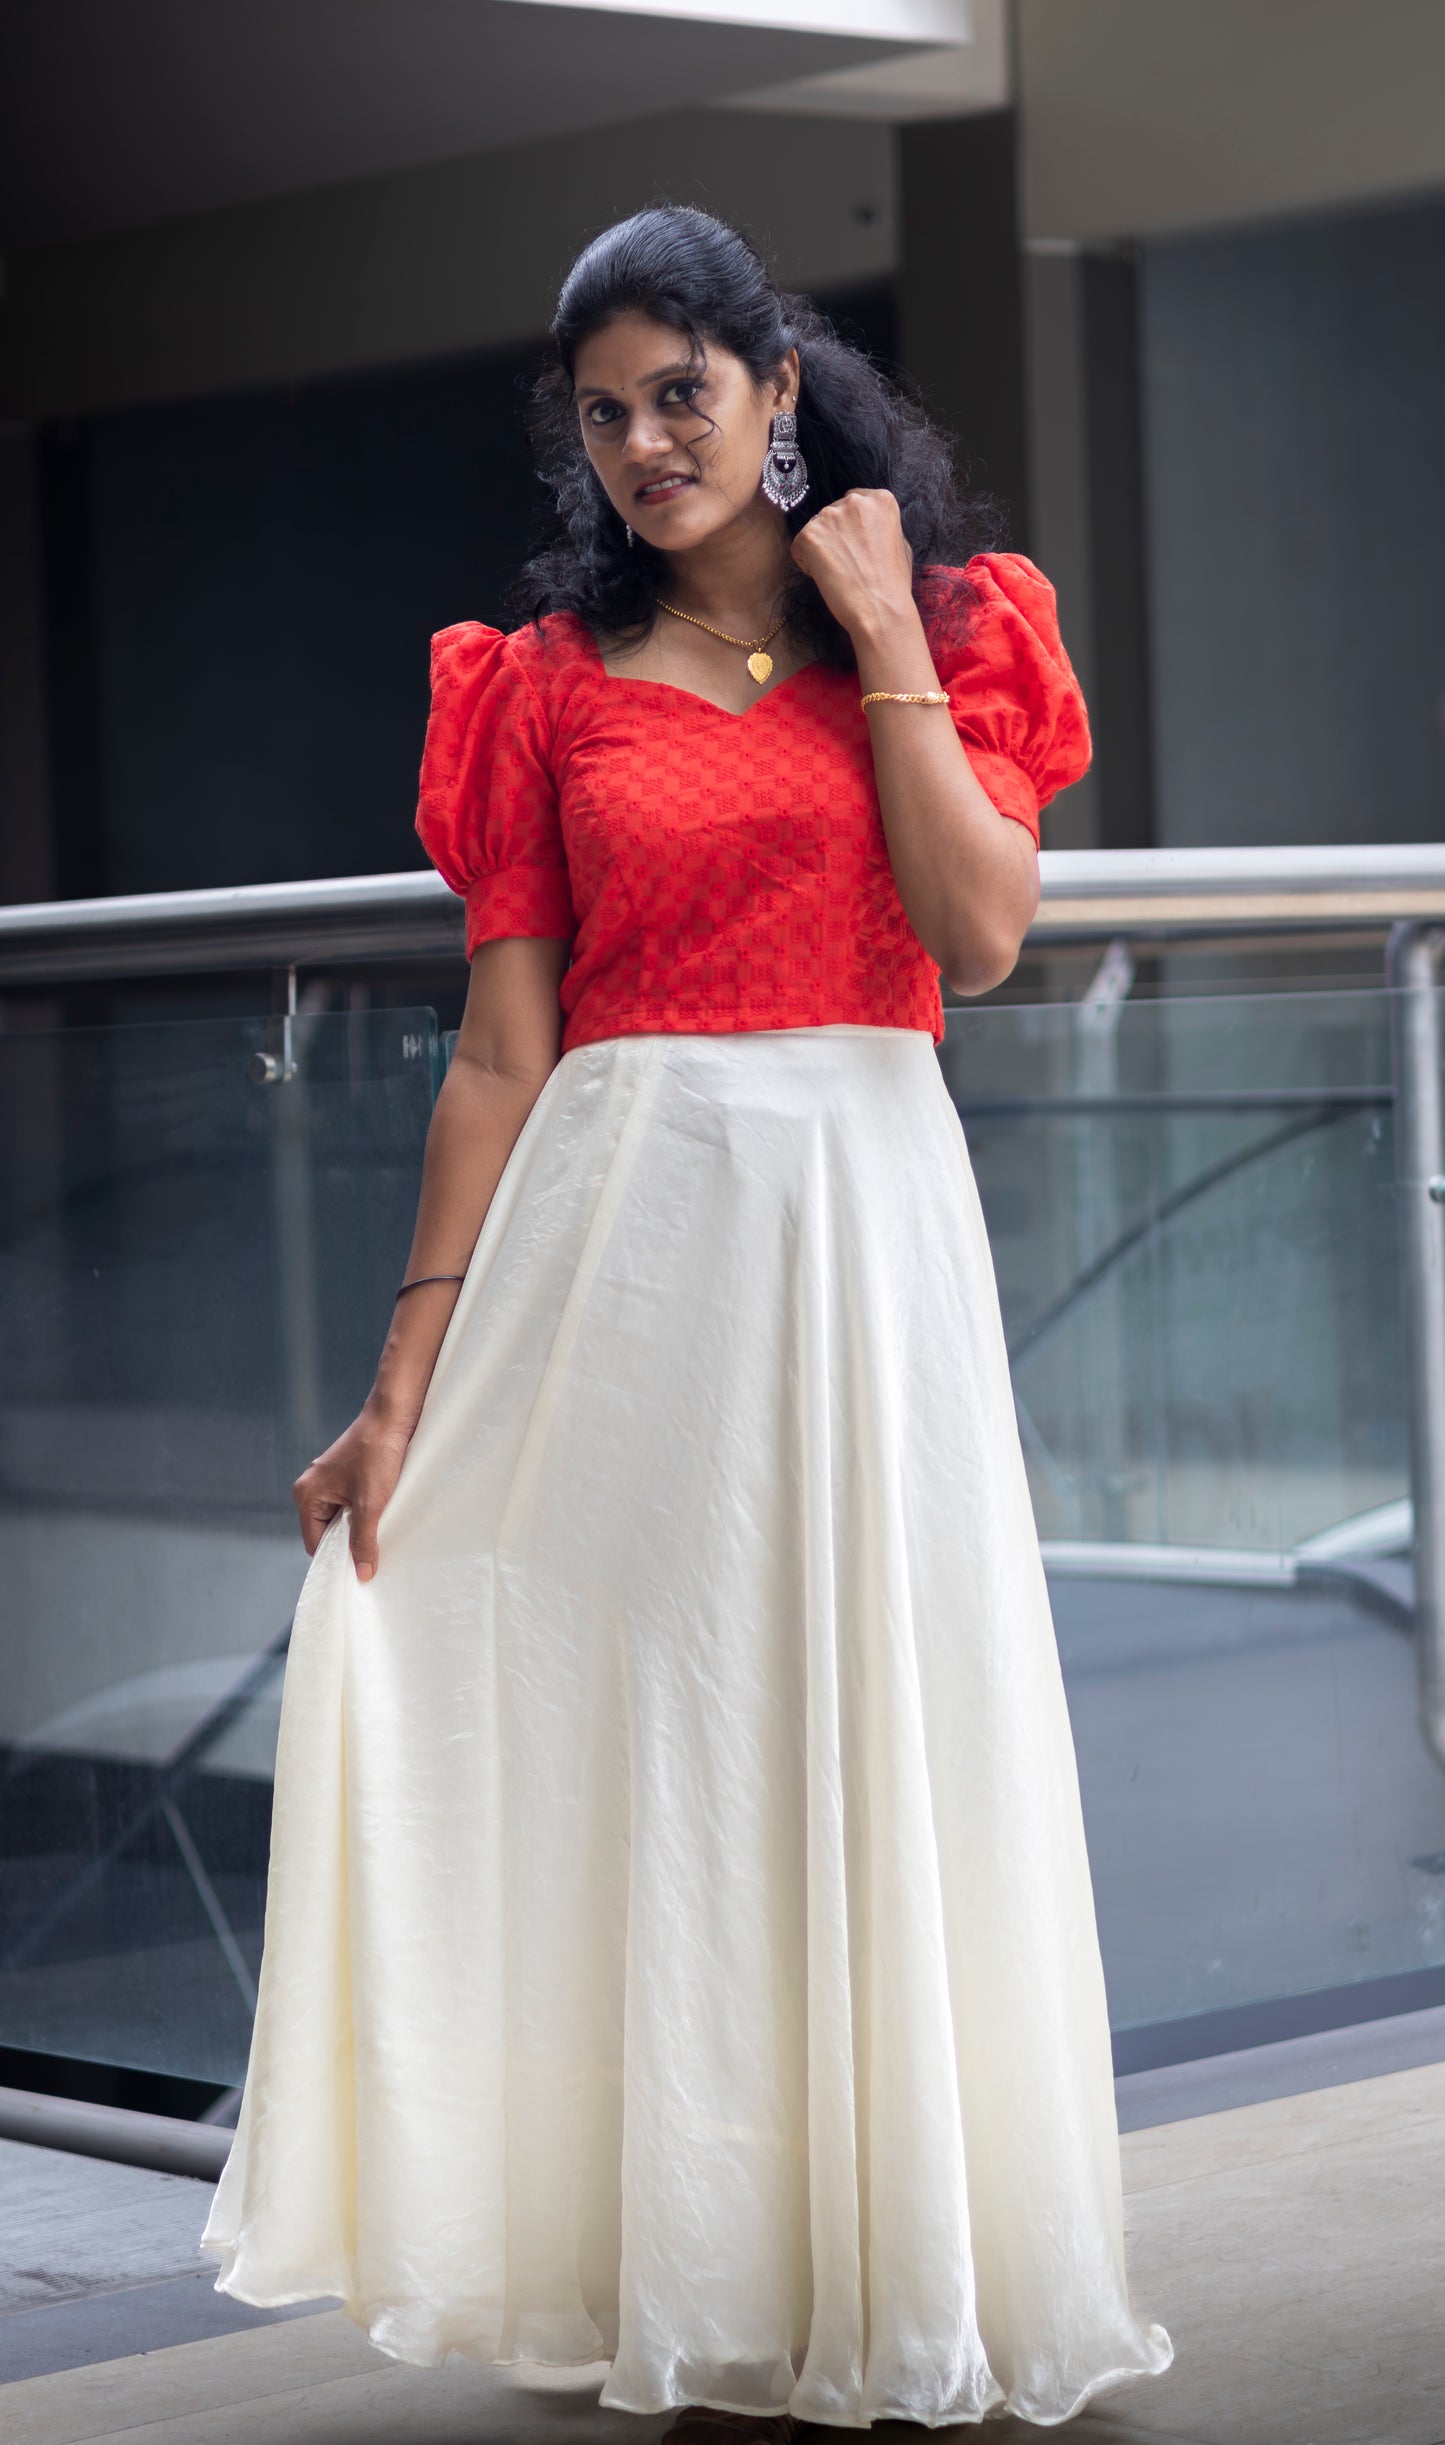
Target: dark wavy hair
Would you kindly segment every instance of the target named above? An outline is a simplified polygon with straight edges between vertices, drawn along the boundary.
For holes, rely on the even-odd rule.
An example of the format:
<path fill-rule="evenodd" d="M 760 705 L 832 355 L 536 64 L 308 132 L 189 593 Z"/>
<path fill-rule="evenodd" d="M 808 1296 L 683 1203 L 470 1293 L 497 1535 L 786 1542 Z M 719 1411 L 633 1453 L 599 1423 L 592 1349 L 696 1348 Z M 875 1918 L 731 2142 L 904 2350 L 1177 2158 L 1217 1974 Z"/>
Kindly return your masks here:
<path fill-rule="evenodd" d="M 551 329 L 550 358 L 532 390 L 529 429 L 535 464 L 554 497 L 558 531 L 526 564 L 511 595 L 516 614 L 539 622 L 548 612 L 569 611 L 601 633 L 646 634 L 653 626 L 665 559 L 638 536 L 633 547 L 586 454 L 575 409 L 573 370 L 580 343 L 626 312 L 637 311 L 688 338 L 694 365 L 705 366 L 709 343 L 733 353 L 759 386 L 773 374 L 791 346 L 799 350 L 798 442 L 811 480 L 805 503 L 786 517 L 791 531 L 854 486 L 892 490 L 915 561 L 914 591 L 935 640 L 966 625 L 974 600 L 967 581 L 939 582 L 929 572 L 961 564 L 998 541 L 1003 521 L 992 499 L 960 488 L 951 444 L 908 392 L 843 337 L 807 298 L 780 292 L 760 254 L 740 232 L 697 208 L 661 203 L 608 227 L 585 248 L 564 280 Z M 826 664 L 853 666 L 852 640 L 828 611 L 814 582 L 797 571 L 787 585 L 781 607 L 793 637 Z"/>

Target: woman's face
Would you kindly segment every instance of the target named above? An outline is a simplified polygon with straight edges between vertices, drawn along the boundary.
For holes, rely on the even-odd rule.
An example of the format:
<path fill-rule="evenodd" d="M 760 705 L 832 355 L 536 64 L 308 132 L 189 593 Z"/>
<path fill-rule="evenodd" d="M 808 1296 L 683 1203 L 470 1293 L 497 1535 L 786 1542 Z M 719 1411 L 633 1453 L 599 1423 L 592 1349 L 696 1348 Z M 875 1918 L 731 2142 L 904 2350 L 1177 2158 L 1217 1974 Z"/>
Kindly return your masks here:
<path fill-rule="evenodd" d="M 577 411 L 587 453 L 619 517 L 647 542 L 668 554 L 693 549 L 747 512 L 782 521 L 758 490 L 773 413 L 796 405 L 798 353 L 790 350 L 774 378 L 758 388 L 741 360 L 714 342 L 695 357 L 686 336 L 637 312 L 622 315 L 579 345 L 573 369 Z"/>

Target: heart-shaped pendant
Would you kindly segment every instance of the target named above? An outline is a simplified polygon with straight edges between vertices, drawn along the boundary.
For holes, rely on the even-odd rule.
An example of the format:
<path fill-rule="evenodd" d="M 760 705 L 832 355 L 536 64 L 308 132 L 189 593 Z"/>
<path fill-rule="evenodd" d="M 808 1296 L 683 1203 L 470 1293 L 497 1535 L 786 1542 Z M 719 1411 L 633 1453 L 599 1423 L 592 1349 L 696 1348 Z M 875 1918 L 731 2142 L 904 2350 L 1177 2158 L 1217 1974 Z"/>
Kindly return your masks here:
<path fill-rule="evenodd" d="M 770 676 L 774 667 L 771 655 L 761 649 L 749 654 L 747 666 L 751 675 L 758 684 L 762 685 Z"/>

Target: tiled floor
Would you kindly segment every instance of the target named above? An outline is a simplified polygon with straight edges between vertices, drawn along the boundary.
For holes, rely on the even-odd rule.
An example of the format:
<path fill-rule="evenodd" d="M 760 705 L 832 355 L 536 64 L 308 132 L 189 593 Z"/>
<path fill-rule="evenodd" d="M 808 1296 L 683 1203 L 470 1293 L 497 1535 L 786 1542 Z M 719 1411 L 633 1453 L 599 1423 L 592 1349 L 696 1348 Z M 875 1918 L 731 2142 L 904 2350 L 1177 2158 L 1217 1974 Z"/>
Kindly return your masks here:
<path fill-rule="evenodd" d="M 1445 2445 L 1445 2065 L 1428 2065 L 1127 2133 L 1123 2143 L 1135 2297 L 1174 2333 L 1177 2362 L 1167 2377 L 1114 2389 L 1068 2425 L 1080 2445 Z M 0 2434 L 12 2445 L 312 2445 L 606 2445 L 626 2438 L 647 2445 L 667 2424 L 605 2416 L 595 2407 L 602 2371 L 517 2376 L 458 2362 L 423 2372 L 378 2357 L 338 2311 L 326 2310 L 167 2345 L 196 2307 L 189 2247 L 205 2204 L 199 2185 L 90 2167 L 120 2177 L 104 2210 L 139 2282 L 107 2297 L 114 2357 L 14 2381 L 0 2393 Z M 42 2236 L 31 2263 L 41 2271 L 42 2299 L 12 2275 L 0 2341 L 66 2315 Z M 1045 2433 L 1005 2419 L 982 2431 L 996 2445 Z M 64 2202 L 51 2200 L 49 2258 L 64 2254 Z M 0 2159 L 7 2211 L 15 2206 L 14 2166 Z M 899 2441 L 921 2432 L 891 2425 L 870 2433 Z"/>
<path fill-rule="evenodd" d="M 214 2291 L 214 2265 L 198 2262 L 197 2237 L 210 2194 L 201 2182 L 0 2139 L 0 2383 L 15 2381 L 270 2323 L 278 2313 L 259 2312 Z M 0 2437 L 4 2436 L 4 2407 L 17 2398 L 0 2392 Z M 283 2315 L 317 2314 L 312 2304 Z"/>

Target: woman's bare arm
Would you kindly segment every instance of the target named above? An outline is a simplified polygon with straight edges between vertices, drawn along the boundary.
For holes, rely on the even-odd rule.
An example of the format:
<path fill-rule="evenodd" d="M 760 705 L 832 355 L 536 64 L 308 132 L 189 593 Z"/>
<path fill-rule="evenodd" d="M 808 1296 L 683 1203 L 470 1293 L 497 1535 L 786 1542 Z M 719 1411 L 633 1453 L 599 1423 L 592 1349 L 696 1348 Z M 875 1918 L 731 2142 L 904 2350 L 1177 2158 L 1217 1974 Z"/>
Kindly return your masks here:
<path fill-rule="evenodd" d="M 1038 902 L 1038 867 L 1034 840 L 1019 822 L 999 815 L 974 773 L 946 707 L 881 703 L 869 708 L 874 771 L 889 853 L 900 900 L 916 935 L 954 990 L 967 996 L 990 990 L 1011 972 Z M 860 690 L 938 691 L 939 681 L 912 589 L 912 560 L 892 494 L 857 489 L 821 510 L 794 538 L 792 556 L 814 579 L 855 645 Z"/>
<path fill-rule="evenodd" d="M 1021 822 L 1000 816 L 973 770 L 947 709 L 884 702 L 868 708 L 875 778 L 893 872 L 905 913 L 951 989 L 965 997 L 983 993 L 1002 983 L 1013 970 L 1039 900 L 1037 844 Z M 937 690 L 939 683 L 919 614 L 911 602 L 893 617 L 881 610 L 876 623 L 853 635 L 862 689 Z"/>
<path fill-rule="evenodd" d="M 484 945 L 475 954 L 458 1042 L 429 1125 L 416 1226 L 405 1278 L 465 1272 L 497 1184 L 533 1105 L 559 1057 L 561 1024 L 558 990 L 567 962 L 567 944 L 552 940 L 511 938 Z M 308 1554 L 339 1510 L 350 1512 L 350 1554 L 360 1580 L 370 1579 L 377 1566 L 377 1524 L 396 1483 L 461 1285 L 437 1281 L 398 1300 L 371 1391 L 358 1418 L 299 1477 L 293 1490 Z"/>

